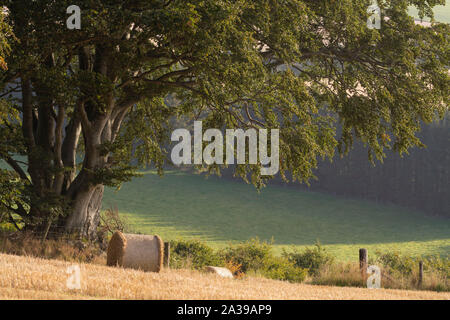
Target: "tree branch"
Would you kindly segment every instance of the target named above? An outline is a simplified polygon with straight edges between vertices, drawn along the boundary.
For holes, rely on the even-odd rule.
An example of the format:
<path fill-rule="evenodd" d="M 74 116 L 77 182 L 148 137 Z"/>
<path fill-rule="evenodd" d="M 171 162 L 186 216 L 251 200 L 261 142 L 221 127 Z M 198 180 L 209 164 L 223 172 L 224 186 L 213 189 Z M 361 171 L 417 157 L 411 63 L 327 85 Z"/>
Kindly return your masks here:
<path fill-rule="evenodd" d="M 19 231 L 21 230 L 18 226 L 13 217 L 10 211 L 8 211 L 8 214 L 10 222 L 14 225 L 15 228 Z"/>
<path fill-rule="evenodd" d="M 29 178 L 23 170 L 13 158 L 8 155 L 9 156 L 6 156 L 5 160 L 14 170 L 14 171 L 18 173 L 21 179 L 30 182 Z"/>

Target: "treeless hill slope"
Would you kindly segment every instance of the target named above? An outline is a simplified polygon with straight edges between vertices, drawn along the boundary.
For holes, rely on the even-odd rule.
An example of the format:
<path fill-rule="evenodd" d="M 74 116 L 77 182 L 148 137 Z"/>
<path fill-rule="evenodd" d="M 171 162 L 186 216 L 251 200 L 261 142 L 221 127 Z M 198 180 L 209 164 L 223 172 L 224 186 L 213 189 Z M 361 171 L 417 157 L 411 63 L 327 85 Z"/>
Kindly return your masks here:
<path fill-rule="evenodd" d="M 249 299 L 253 300 L 262 299 L 446 299 L 450 299 L 450 294 L 421 291 L 388 290 L 384 289 L 374 290 L 358 288 L 345 288 L 294 284 L 278 281 L 256 278 L 247 278 L 243 280 L 224 279 L 215 275 L 185 270 L 165 270 L 160 273 L 146 273 L 138 271 L 107 267 L 98 265 L 80 264 L 82 289 L 78 291 L 70 291 L 66 286 L 68 275 L 65 270 L 73 263 L 0 254 L 0 299 Z"/>

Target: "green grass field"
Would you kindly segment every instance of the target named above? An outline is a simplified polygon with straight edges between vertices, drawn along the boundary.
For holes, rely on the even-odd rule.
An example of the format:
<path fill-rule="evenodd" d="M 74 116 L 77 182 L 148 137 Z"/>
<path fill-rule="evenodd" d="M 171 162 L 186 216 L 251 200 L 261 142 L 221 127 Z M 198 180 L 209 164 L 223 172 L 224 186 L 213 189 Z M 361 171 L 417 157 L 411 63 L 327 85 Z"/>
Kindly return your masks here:
<path fill-rule="evenodd" d="M 347 199 L 280 186 L 269 186 L 258 193 L 254 187 L 240 182 L 223 179 L 214 176 L 207 178 L 199 175 L 178 171 L 169 171 L 162 178 L 152 171 L 147 171 L 144 176 L 125 184 L 120 191 L 106 190 L 104 208 L 117 206 L 121 214 L 126 217 L 134 231 L 150 234 L 159 234 L 164 240 L 181 239 L 200 239 L 215 247 L 220 247 L 231 242 L 242 241 L 255 237 L 265 240 L 274 239 L 275 249 L 313 245 L 317 239 L 341 260 L 356 260 L 359 247 L 367 247 L 372 253 L 376 250 L 394 250 L 415 256 L 433 254 L 449 255 L 450 251 L 450 219 L 426 217 L 421 213 L 395 206 L 379 205 L 371 202 Z"/>

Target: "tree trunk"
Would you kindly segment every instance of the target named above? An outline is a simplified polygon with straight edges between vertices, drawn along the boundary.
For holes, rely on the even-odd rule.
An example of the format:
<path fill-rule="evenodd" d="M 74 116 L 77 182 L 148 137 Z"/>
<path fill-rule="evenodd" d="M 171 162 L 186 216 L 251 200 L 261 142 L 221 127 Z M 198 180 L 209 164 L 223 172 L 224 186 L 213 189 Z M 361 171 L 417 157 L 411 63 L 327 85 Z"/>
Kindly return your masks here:
<path fill-rule="evenodd" d="M 73 201 L 72 210 L 65 223 L 65 229 L 67 233 L 75 233 L 81 237 L 85 237 L 91 240 L 95 240 L 97 236 L 97 230 L 100 220 L 100 214 L 102 203 L 104 189 L 103 185 L 94 186 L 88 187 L 79 191 L 75 196 Z"/>

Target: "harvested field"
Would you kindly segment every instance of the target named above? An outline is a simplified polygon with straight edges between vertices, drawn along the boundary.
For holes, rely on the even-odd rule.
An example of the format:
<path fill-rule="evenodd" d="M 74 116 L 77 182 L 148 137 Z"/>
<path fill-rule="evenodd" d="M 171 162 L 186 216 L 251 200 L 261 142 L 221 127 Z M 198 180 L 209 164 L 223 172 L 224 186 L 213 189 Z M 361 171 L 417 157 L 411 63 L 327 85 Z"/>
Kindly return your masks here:
<path fill-rule="evenodd" d="M 441 299 L 450 300 L 450 293 L 440 293 L 424 291 L 410 291 L 382 289 L 374 290 L 359 288 L 347 288 L 294 284 L 279 281 L 249 277 L 242 280 L 225 279 L 216 275 L 187 270 L 164 270 L 160 273 L 145 273 L 140 271 L 87 264 L 80 264 L 81 270 L 81 291 L 70 291 L 66 286 L 68 275 L 65 270 L 73 264 L 63 261 L 38 259 L 0 254 L 0 299 L 248 299 L 252 300 L 267 299 Z"/>

